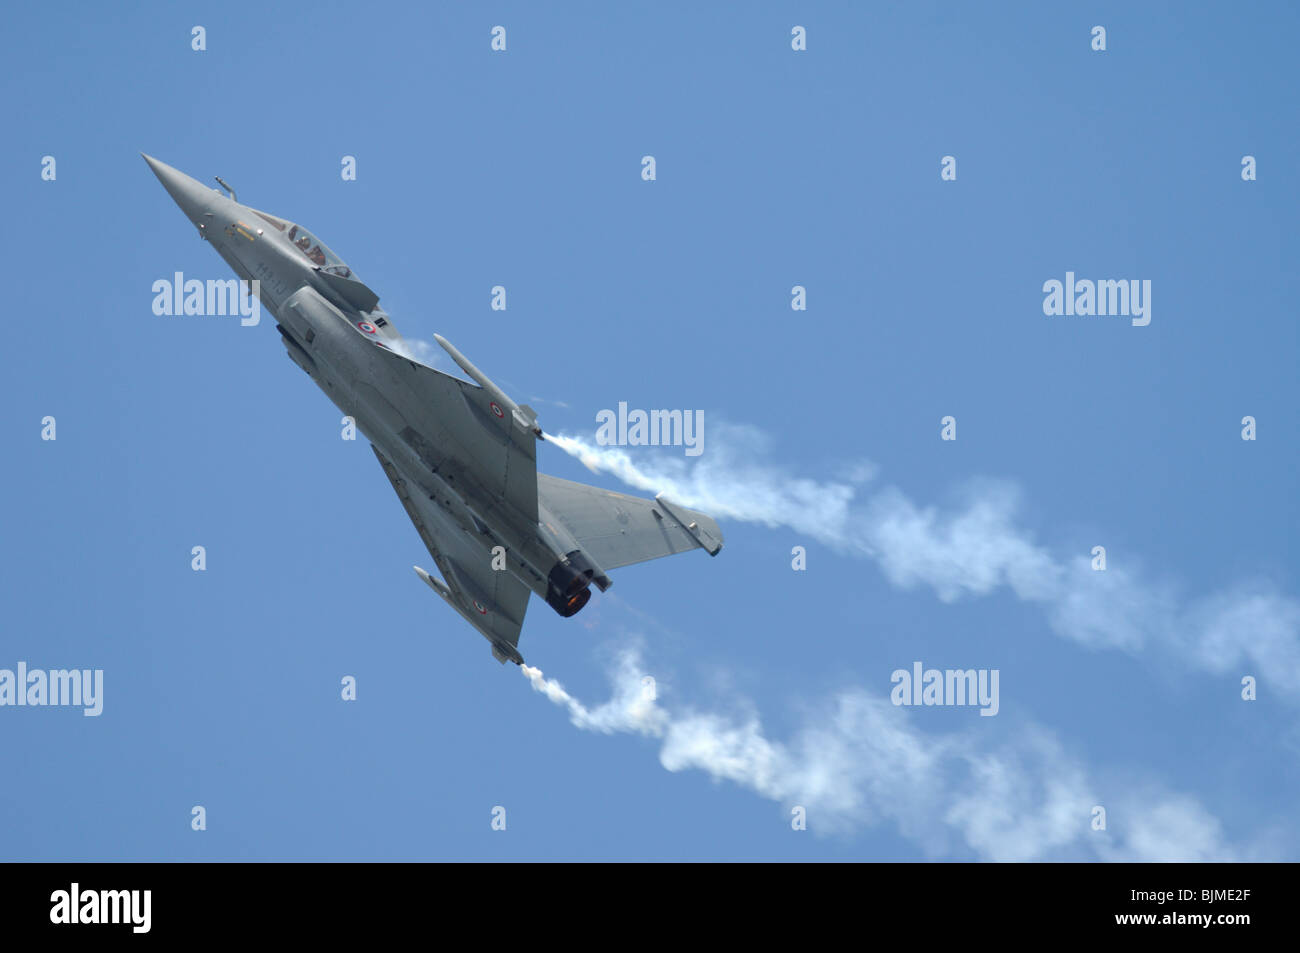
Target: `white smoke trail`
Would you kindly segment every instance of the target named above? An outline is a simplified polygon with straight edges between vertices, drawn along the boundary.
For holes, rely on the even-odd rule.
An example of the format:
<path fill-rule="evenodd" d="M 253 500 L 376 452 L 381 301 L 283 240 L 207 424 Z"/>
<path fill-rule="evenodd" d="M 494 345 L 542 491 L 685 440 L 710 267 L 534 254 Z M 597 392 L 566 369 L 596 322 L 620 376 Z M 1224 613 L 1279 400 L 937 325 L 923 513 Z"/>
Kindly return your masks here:
<path fill-rule="evenodd" d="M 942 601 L 984 595 L 1006 586 L 1021 600 L 1041 604 L 1052 630 L 1085 646 L 1139 652 L 1151 647 L 1165 647 L 1180 661 L 1218 675 L 1249 667 L 1291 700 L 1300 700 L 1300 603 L 1261 584 L 1248 585 L 1184 603 L 1171 586 L 1118 567 L 1093 572 L 1087 556 L 1063 560 L 1052 555 L 1016 522 L 1020 493 L 1009 482 L 972 482 L 959 505 L 948 510 L 918 506 L 896 487 L 863 492 L 876 473 L 869 464 L 857 464 L 838 478 L 821 481 L 796 476 L 762 459 L 770 441 L 753 427 L 713 427 L 710 453 L 691 462 L 679 457 L 647 456 L 634 460 L 626 449 L 598 446 L 578 437 L 548 434 L 548 440 L 593 470 L 606 472 L 643 491 L 667 493 L 668 498 L 726 519 L 792 528 L 840 551 L 874 561 L 892 584 L 904 589 L 928 585 Z"/>
<path fill-rule="evenodd" d="M 1225 843 L 1220 822 L 1189 796 L 1125 782 L 1104 793 L 1047 730 L 1029 724 L 1013 741 L 992 746 L 980 730 L 944 736 L 923 734 L 914 728 L 906 711 L 861 691 L 843 692 L 788 744 L 767 739 L 757 713 L 740 716 L 666 708 L 644 682 L 644 666 L 637 648 L 625 648 L 611 670 L 612 698 L 590 709 L 538 669 L 522 667 L 533 688 L 567 711 L 574 725 L 589 732 L 638 734 L 658 740 L 660 762 L 668 771 L 699 770 L 785 806 L 805 809 L 809 830 L 825 833 L 888 822 L 930 855 L 967 851 L 981 859 L 1008 861 L 1091 859 L 1130 861 L 1233 860 L 1262 856 L 1263 850 L 1237 851 Z M 1092 830 L 1095 805 L 1107 806 L 1110 830 Z"/>
<path fill-rule="evenodd" d="M 571 720 L 577 727 L 606 734 L 619 733 L 636 733 L 656 737 L 662 735 L 665 726 L 663 710 L 657 707 L 653 692 L 642 681 L 642 676 L 638 673 L 639 659 L 634 653 L 624 653 L 618 657 L 613 678 L 615 693 L 611 700 L 595 710 L 588 709 L 567 692 L 559 682 L 546 679 L 540 669 L 525 665 L 520 666 L 522 672 L 536 690 L 558 705 L 568 710 Z"/>
<path fill-rule="evenodd" d="M 409 360 L 415 361 L 430 367 L 436 367 L 444 352 L 428 342 L 418 338 L 398 338 L 387 342 L 388 346 L 395 352 Z"/>

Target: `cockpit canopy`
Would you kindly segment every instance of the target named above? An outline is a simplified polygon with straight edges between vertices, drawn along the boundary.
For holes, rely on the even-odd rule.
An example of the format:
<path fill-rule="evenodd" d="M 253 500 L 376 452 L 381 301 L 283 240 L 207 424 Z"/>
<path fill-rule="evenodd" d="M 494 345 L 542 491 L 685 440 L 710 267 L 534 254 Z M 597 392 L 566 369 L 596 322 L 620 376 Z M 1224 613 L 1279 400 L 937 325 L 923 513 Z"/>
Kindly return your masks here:
<path fill-rule="evenodd" d="M 285 222 L 258 210 L 253 209 L 256 214 L 277 229 L 285 234 L 287 239 L 303 254 L 324 271 L 345 278 L 355 277 L 342 260 L 325 245 L 299 225 Z"/>

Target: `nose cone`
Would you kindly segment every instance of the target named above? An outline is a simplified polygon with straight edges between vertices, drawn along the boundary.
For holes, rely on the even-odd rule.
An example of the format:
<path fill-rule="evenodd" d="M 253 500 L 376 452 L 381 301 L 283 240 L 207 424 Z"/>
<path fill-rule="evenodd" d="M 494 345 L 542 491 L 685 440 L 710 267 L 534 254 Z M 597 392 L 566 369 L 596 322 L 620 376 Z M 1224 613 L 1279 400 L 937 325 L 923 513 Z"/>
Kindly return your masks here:
<path fill-rule="evenodd" d="M 166 164 L 148 155 L 141 153 L 143 158 L 175 202 L 192 222 L 200 225 L 200 218 L 211 206 L 215 192 L 193 178 Z"/>

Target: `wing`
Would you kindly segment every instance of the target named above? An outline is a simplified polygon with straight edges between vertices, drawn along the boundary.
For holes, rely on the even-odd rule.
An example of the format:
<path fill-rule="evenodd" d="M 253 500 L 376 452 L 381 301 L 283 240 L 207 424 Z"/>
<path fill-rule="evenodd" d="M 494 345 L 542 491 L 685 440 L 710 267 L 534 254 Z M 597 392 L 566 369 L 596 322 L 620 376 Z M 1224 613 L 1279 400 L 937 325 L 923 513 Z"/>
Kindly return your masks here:
<path fill-rule="evenodd" d="M 528 524 L 537 521 L 535 412 L 525 406 L 518 407 L 481 374 L 470 374 L 484 387 L 471 384 L 435 370 L 393 349 L 407 348 L 384 314 L 349 311 L 347 315 L 314 291 L 303 290 L 289 299 L 286 307 L 309 318 L 326 318 L 330 312 L 355 325 L 356 333 L 367 336 L 375 346 L 364 349 L 350 383 L 358 399 L 419 454 L 425 466 L 477 498 L 483 508 L 504 507 L 503 517 L 522 516 Z M 373 293 L 358 283 L 340 279 L 329 286 L 331 296 L 342 302 L 368 303 Z M 441 342 L 464 368 L 473 366 L 445 342 Z M 304 367 L 309 367 L 291 348 L 290 354 Z"/>
<path fill-rule="evenodd" d="M 419 569 L 421 577 L 492 644 L 494 656 L 503 662 L 509 660 L 524 664 L 517 646 L 528 602 L 529 589 L 511 573 L 492 569 L 486 553 L 467 538 L 463 530 L 446 519 L 438 508 L 402 476 L 401 472 L 376 447 L 371 446 L 446 584 L 441 585 Z"/>
<path fill-rule="evenodd" d="M 430 469 L 455 479 L 469 479 L 505 501 L 530 523 L 537 521 L 536 434 L 523 427 L 482 388 L 402 356 L 387 347 L 370 348 L 371 381 L 381 382 L 378 388 L 362 381 L 356 386 L 381 413 L 388 413 L 395 430 L 416 449 Z"/>
<path fill-rule="evenodd" d="M 669 503 L 662 496 L 651 501 L 538 473 L 537 480 L 542 509 L 562 522 L 592 559 L 604 569 L 612 569 L 699 548 L 714 556 L 722 549 L 723 537 L 717 523 L 705 514 Z"/>

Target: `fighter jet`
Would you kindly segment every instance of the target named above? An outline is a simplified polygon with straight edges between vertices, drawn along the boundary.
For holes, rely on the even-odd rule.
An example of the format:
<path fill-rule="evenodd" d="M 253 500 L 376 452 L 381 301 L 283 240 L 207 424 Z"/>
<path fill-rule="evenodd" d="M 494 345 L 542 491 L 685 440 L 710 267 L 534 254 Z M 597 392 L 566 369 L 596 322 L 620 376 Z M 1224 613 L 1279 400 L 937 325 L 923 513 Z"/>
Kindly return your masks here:
<path fill-rule="evenodd" d="M 440 334 L 434 338 L 473 383 L 438 371 L 415 359 L 372 291 L 333 251 L 303 226 L 239 203 L 233 190 L 218 177 L 225 194 L 142 152 L 144 159 L 183 213 L 242 280 L 255 284 L 263 307 L 273 314 L 287 354 L 364 433 L 442 579 L 417 566 L 415 572 L 430 588 L 486 638 L 497 661 L 524 664 L 517 646 L 531 591 L 564 618 L 575 616 L 591 598 L 590 586 L 609 589 L 609 570 L 698 548 L 716 556 L 724 541 L 713 518 L 658 497 L 651 501 L 537 473 L 536 445 L 545 438 L 534 409 L 514 401 Z"/>

